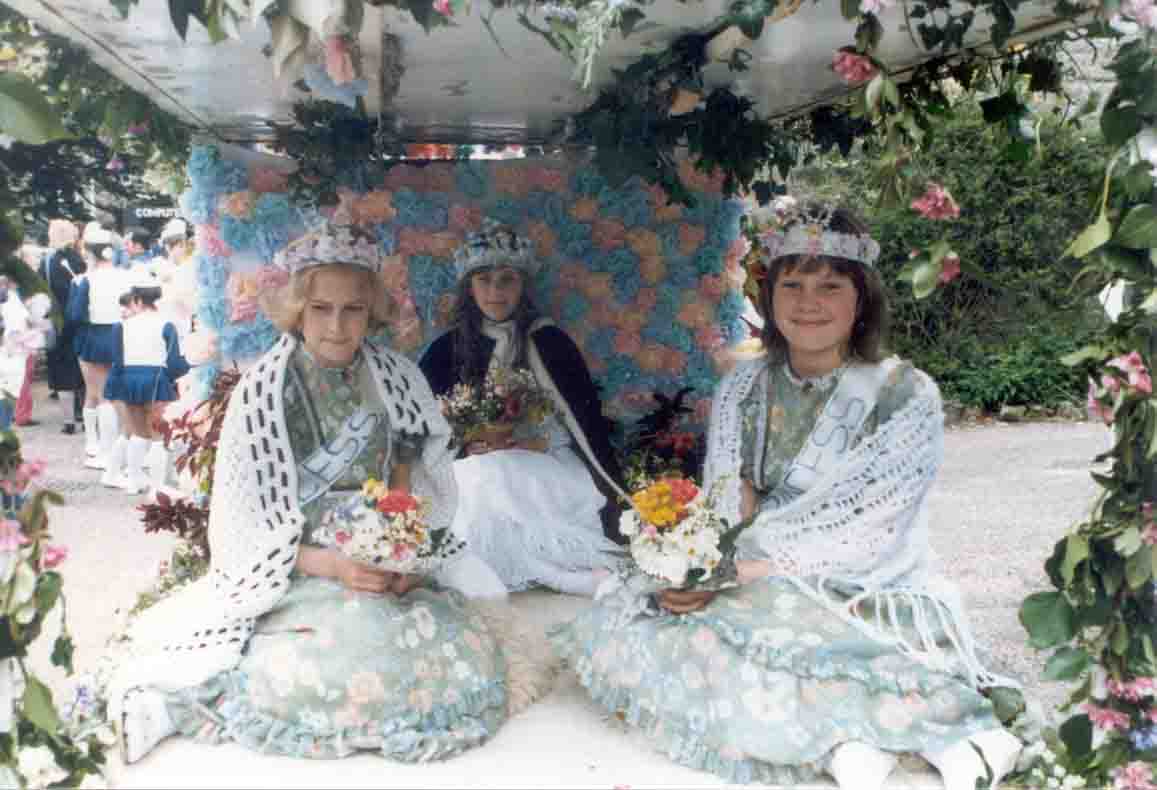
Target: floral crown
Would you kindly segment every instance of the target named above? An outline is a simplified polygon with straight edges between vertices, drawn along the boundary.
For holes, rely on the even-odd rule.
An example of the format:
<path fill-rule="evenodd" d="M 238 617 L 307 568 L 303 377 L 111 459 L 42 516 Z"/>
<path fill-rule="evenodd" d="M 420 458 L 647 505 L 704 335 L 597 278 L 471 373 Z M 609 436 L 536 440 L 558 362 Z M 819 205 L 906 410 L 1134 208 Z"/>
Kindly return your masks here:
<path fill-rule="evenodd" d="M 850 260 L 871 268 L 880 255 L 880 245 L 867 234 L 852 234 L 831 230 L 831 224 L 834 211 L 833 206 L 802 207 L 792 198 L 776 202 L 776 227 L 759 235 L 763 253 L 764 263 L 770 263 L 780 258 L 792 255 L 803 255 L 809 257 L 825 256 Z"/>
<path fill-rule="evenodd" d="M 378 241 L 370 232 L 342 218 L 336 217 L 332 220 L 324 222 L 316 229 L 293 241 L 275 255 L 274 265 L 285 270 L 291 274 L 313 266 L 340 263 L 357 266 L 378 274 L 382 267 L 382 257 Z"/>
<path fill-rule="evenodd" d="M 511 267 L 522 272 L 528 277 L 533 277 L 539 270 L 541 263 L 536 257 L 532 240 L 517 235 L 509 226 L 505 226 L 492 219 L 486 218 L 480 231 L 469 234 L 464 242 L 455 252 L 454 263 L 459 281 L 478 270 L 499 265 Z"/>

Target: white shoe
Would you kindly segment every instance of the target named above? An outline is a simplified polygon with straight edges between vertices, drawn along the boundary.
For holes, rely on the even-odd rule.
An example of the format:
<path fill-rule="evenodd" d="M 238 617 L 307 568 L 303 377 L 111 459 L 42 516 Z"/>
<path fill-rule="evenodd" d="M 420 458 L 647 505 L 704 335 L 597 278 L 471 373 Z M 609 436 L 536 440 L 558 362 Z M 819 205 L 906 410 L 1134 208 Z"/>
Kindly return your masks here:
<path fill-rule="evenodd" d="M 853 741 L 842 744 L 834 749 L 828 761 L 827 771 L 836 781 L 841 790 L 880 790 L 891 773 L 898 761 L 896 756 L 863 742 Z"/>
<path fill-rule="evenodd" d="M 85 452 L 86 456 L 94 456 L 98 454 L 100 449 L 99 432 L 99 413 L 97 407 L 85 407 L 82 412 L 85 437 Z"/>
<path fill-rule="evenodd" d="M 177 731 L 169 714 L 162 693 L 152 690 L 138 689 L 125 699 L 123 717 L 120 724 L 122 755 L 126 765 L 136 762 L 165 738 Z"/>
<path fill-rule="evenodd" d="M 970 742 L 980 749 L 984 760 L 988 766 L 993 778 L 989 786 L 991 790 L 996 790 L 1001 780 L 1014 769 L 1023 746 L 1022 741 L 1005 729 L 992 729 L 969 737 Z"/>
<path fill-rule="evenodd" d="M 975 790 L 977 781 L 986 778 L 988 771 L 978 751 L 968 739 L 962 739 L 939 751 L 922 752 L 921 756 L 934 766 L 940 774 L 945 790 Z"/>

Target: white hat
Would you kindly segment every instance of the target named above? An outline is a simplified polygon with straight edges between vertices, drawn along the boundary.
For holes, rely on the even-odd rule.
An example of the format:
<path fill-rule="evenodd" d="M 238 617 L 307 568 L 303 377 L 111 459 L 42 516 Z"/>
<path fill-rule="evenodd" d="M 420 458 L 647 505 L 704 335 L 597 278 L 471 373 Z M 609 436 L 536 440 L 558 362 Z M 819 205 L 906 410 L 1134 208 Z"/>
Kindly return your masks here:
<path fill-rule="evenodd" d="M 93 221 L 86 224 L 82 239 L 84 244 L 89 245 L 113 244 L 114 242 L 112 233 L 103 227 L 97 222 Z"/>
<path fill-rule="evenodd" d="M 184 239 L 187 235 L 187 223 L 183 220 L 176 218 L 168 220 L 160 235 L 161 242 L 164 242 L 170 239 L 177 238 Z"/>

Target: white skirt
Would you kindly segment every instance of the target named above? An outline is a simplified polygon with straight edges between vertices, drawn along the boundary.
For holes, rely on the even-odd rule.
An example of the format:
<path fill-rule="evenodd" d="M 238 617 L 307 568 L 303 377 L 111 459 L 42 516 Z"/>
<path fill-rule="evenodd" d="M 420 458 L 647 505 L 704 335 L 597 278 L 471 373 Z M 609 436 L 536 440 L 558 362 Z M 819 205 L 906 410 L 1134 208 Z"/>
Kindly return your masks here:
<path fill-rule="evenodd" d="M 621 549 L 603 535 L 600 511 L 607 501 L 597 489 L 585 465 L 571 449 L 563 447 L 544 453 L 518 449 L 496 451 L 454 461 L 454 469 L 459 496 L 454 522 L 455 533 L 468 542 L 470 550 L 495 570 L 511 592 L 539 585 L 570 593 L 592 595 L 602 575 L 595 571 L 611 567 Z"/>

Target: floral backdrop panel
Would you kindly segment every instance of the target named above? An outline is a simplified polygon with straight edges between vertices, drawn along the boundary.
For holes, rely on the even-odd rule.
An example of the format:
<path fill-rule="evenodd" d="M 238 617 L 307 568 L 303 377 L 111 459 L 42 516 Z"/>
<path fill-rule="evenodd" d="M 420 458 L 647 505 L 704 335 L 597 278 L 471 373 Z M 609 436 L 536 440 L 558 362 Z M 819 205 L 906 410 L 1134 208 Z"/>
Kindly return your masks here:
<path fill-rule="evenodd" d="M 694 207 L 669 203 L 660 189 L 633 182 L 615 190 L 593 171 L 552 159 L 482 160 L 398 164 L 375 179 L 352 173 L 340 198 L 348 215 L 375 232 L 387 257 L 381 277 L 400 308 L 386 339 L 393 346 L 415 357 L 449 325 L 455 293 L 453 250 L 489 216 L 532 238 L 544 265 L 532 289 L 537 305 L 574 337 L 602 391 L 609 416 L 630 421 L 652 408 L 652 392 L 669 394 L 691 386 L 699 423 L 705 421 L 707 402 L 731 348 L 747 336 L 742 289 L 747 244 L 740 232 L 741 202 L 721 198 L 719 181 L 683 164 L 683 177 L 697 189 Z M 249 153 L 240 156 L 229 146 L 195 145 L 188 166 L 191 187 L 182 197 L 182 212 L 196 226 L 199 352 L 203 386 L 226 364 L 244 366 L 273 344 L 278 332 L 258 307 L 258 295 L 286 281 L 286 274 L 272 265 L 274 253 L 334 209 L 315 209 L 295 204 L 286 192 L 284 171 Z"/>

